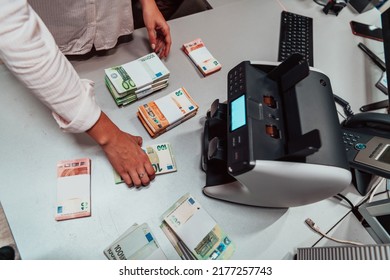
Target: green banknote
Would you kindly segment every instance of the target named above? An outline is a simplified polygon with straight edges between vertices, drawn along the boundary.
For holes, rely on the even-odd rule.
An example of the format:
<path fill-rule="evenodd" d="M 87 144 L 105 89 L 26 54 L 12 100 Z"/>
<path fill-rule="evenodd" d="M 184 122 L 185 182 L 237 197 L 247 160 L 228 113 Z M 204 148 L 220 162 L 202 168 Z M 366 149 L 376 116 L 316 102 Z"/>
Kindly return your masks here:
<path fill-rule="evenodd" d="M 133 102 L 137 100 L 138 99 L 137 96 L 135 92 L 126 94 L 124 95 L 119 95 L 119 94 L 116 90 L 107 76 L 105 76 L 105 83 L 115 101 L 118 106 L 122 106 Z"/>
<path fill-rule="evenodd" d="M 121 94 L 134 91 L 138 88 L 137 87 L 133 79 L 129 76 L 124 67 L 120 66 L 116 66 L 106 70 L 106 75 L 110 80 L 118 93 Z"/>
<path fill-rule="evenodd" d="M 140 90 L 145 87 L 149 86 L 158 81 L 164 79 L 168 79 L 170 73 L 169 71 L 160 59 L 155 53 L 151 53 L 130 62 L 117 66 L 105 69 L 105 73 L 108 78 L 114 87 L 119 95 L 125 95 L 130 93 L 134 93 L 136 90 Z"/>
<path fill-rule="evenodd" d="M 162 143 L 160 144 L 155 144 L 147 146 L 144 150 L 148 156 L 155 171 L 156 175 L 168 173 L 172 172 L 177 171 L 176 161 L 172 151 L 171 143 Z M 122 183 L 124 182 L 120 175 L 114 170 L 114 179 L 116 184 Z"/>

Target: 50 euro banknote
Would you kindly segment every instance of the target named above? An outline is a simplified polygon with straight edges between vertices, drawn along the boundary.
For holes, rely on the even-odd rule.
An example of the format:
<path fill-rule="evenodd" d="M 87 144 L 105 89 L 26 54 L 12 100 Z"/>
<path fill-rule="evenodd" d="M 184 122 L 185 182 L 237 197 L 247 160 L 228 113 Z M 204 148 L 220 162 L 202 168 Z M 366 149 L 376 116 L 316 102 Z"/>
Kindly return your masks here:
<path fill-rule="evenodd" d="M 168 173 L 177 171 L 176 161 L 173 153 L 171 144 L 167 142 L 165 143 L 149 145 L 144 148 L 143 149 L 148 156 L 153 168 L 154 168 L 156 175 Z M 116 185 L 124 182 L 120 175 L 114 170 L 114 177 Z"/>
<path fill-rule="evenodd" d="M 197 112 L 199 107 L 184 87 L 182 87 L 162 97 L 139 106 L 137 114 L 142 123 L 150 135 L 154 138 L 164 132 L 176 126 L 186 120 L 194 116 Z"/>

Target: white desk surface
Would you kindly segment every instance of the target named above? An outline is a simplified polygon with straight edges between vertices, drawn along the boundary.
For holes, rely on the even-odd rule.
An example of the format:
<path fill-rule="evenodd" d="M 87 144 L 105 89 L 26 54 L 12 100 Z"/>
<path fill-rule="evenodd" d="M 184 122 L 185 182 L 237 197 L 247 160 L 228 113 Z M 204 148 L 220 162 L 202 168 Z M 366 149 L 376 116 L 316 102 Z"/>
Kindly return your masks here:
<path fill-rule="evenodd" d="M 171 53 L 165 64 L 171 72 L 170 83 L 167 88 L 123 108 L 117 107 L 105 86 L 103 78 L 105 68 L 127 62 L 149 53 L 146 30 L 140 29 L 135 31 L 131 42 L 120 45 L 103 56 L 96 56 L 88 60 L 72 62 L 81 77 L 95 80 L 97 102 L 116 124 L 127 132 L 142 136 L 145 144 L 152 143 L 171 142 L 176 157 L 178 172 L 156 177 L 150 186 L 141 189 L 127 188 L 124 184 L 115 185 L 111 166 L 100 148 L 85 134 L 74 135 L 61 132 L 47 109 L 21 86 L 2 64 L 0 68 L 2 99 L 0 106 L 1 131 L 0 198 L 23 259 L 105 259 L 102 250 L 134 223 L 148 222 L 164 251 L 171 260 L 179 258 L 159 227 L 161 214 L 185 193 L 190 192 L 224 229 L 236 244 L 234 259 L 292 259 L 296 248 L 311 246 L 320 238 L 305 225 L 304 220 L 309 217 L 318 222 L 323 230 L 329 229 L 349 211 L 348 205 L 333 198 L 309 205 L 287 209 L 272 209 L 244 206 L 212 199 L 201 194 L 205 181 L 205 175 L 200 168 L 202 121 L 211 103 L 217 98 L 226 100 L 227 72 L 243 60 L 277 61 L 281 2 L 290 10 L 314 17 L 315 66 L 330 76 L 334 92 L 349 99 L 355 112 L 362 105 L 376 98 L 384 98 L 376 90 L 366 68 L 370 62 L 356 46 L 361 39 L 352 35 L 348 23 L 350 18 L 372 19 L 378 15 L 373 12 L 357 16 L 346 9 L 337 17 L 323 14 L 313 1 L 264 1 L 248 0 L 238 2 L 186 17 L 170 21 L 173 43 Z M 87 157 L 92 159 L 92 217 L 59 222 L 54 221 L 56 190 L 56 163 L 60 160 Z M 154 140 L 150 138 L 136 116 L 136 107 L 171 92 L 183 85 L 200 105 L 198 115 Z M 222 70 L 203 79 L 192 63 L 180 49 L 182 43 L 201 37 L 210 51 L 223 65 Z M 362 199 L 352 186 L 344 192 L 353 202 Z"/>

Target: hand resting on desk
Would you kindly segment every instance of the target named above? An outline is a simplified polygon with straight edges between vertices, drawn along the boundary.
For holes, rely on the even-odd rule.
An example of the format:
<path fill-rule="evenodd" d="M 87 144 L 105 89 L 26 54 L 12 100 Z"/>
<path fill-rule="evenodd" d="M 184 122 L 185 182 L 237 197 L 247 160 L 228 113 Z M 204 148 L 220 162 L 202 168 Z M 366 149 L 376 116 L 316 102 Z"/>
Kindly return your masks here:
<path fill-rule="evenodd" d="M 146 153 L 141 149 L 142 143 L 142 138 L 139 136 L 134 136 L 122 131 L 102 112 L 98 120 L 87 132 L 102 148 L 110 162 L 118 173 L 129 186 L 133 185 L 137 187 L 143 185 L 148 185 L 150 181 L 154 179 L 155 175 L 155 172 Z"/>

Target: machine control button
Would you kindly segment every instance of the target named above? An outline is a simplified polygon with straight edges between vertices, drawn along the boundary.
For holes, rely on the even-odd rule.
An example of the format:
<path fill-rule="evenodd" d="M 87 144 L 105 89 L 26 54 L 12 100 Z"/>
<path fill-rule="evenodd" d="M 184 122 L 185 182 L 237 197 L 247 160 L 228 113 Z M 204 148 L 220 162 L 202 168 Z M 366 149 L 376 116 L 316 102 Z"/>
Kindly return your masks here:
<path fill-rule="evenodd" d="M 360 143 L 356 143 L 358 144 L 354 144 L 356 145 L 354 146 L 356 150 L 363 150 L 367 147 L 366 144 Z"/>

